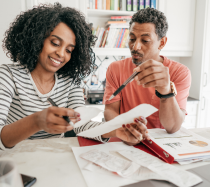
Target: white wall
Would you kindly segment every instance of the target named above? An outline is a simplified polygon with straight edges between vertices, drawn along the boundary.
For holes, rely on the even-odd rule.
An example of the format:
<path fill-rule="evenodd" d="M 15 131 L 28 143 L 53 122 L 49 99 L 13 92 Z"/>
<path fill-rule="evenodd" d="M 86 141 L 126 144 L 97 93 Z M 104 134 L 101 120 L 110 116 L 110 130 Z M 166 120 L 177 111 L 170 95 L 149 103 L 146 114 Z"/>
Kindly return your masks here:
<path fill-rule="evenodd" d="M 0 45 L 0 64 L 9 63 L 11 63 L 10 59 L 9 59 L 3 51 L 2 46 L 2 39 L 3 41 L 5 31 L 8 29 L 10 24 L 21 11 L 25 9 L 25 7 L 24 0 L 5 0 L 3 1 L 5 2 L 1 3 L 0 10 Z"/>

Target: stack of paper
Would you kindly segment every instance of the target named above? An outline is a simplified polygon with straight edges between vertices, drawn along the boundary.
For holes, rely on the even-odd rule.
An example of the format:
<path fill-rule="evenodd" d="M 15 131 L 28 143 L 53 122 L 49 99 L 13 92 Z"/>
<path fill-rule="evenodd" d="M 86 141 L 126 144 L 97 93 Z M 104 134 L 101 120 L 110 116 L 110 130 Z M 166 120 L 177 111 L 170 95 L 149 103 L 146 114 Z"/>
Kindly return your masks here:
<path fill-rule="evenodd" d="M 158 158 L 151 155 L 141 150 L 135 148 L 131 146 L 126 145 L 121 142 L 115 142 L 111 143 L 103 144 L 93 146 L 79 147 L 72 148 L 73 151 L 78 164 L 85 179 L 88 186 L 93 187 L 108 187 L 106 186 L 112 187 L 121 186 L 139 181 L 150 179 L 165 180 L 170 182 L 178 186 L 186 187 L 195 185 L 201 182 L 203 180 L 194 174 L 164 162 Z M 121 155 L 120 157 L 116 155 L 112 155 L 113 152 L 117 152 Z M 117 175 L 113 173 L 114 171 Z"/>
<path fill-rule="evenodd" d="M 179 162 L 181 164 L 187 164 L 198 161 L 208 159 L 210 158 L 210 140 L 203 137 L 197 134 L 182 127 L 180 130 L 175 133 L 171 134 L 168 134 L 165 129 L 149 129 L 149 134 L 152 140 L 157 144 L 163 149 L 169 153 L 170 155 L 174 157 L 175 161 Z"/>

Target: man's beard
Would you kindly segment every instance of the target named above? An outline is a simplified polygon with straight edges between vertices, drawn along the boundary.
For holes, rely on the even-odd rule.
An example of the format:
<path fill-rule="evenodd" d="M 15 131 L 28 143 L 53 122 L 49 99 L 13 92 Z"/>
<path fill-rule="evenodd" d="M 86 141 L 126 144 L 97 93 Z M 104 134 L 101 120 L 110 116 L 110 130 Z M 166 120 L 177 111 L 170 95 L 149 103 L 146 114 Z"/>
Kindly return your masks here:
<path fill-rule="evenodd" d="M 141 60 L 142 61 L 138 61 L 136 58 L 135 60 L 132 56 L 132 62 L 137 66 L 141 64 L 142 64 L 143 61 Z M 140 53 L 134 50 L 132 50 L 131 53 L 131 55 L 134 55 L 132 54 L 137 55 L 143 58 L 143 54 Z"/>
<path fill-rule="evenodd" d="M 143 63 L 142 61 L 138 62 L 138 61 L 132 58 L 132 62 L 137 66 L 138 66 Z"/>

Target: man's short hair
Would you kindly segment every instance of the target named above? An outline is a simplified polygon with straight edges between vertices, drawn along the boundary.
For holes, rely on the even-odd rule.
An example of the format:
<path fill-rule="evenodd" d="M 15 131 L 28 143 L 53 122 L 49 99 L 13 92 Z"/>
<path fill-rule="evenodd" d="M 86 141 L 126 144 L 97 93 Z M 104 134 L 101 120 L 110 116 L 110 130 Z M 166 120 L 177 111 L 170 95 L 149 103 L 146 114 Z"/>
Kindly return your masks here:
<path fill-rule="evenodd" d="M 142 23 L 153 23 L 155 26 L 155 32 L 158 36 L 158 40 L 167 35 L 166 34 L 168 29 L 168 25 L 166 17 L 162 12 L 156 9 L 152 8 L 145 8 L 147 9 L 142 9 L 140 10 L 132 16 L 132 18 L 129 24 L 131 28 L 132 23 L 136 22 L 141 24 Z"/>

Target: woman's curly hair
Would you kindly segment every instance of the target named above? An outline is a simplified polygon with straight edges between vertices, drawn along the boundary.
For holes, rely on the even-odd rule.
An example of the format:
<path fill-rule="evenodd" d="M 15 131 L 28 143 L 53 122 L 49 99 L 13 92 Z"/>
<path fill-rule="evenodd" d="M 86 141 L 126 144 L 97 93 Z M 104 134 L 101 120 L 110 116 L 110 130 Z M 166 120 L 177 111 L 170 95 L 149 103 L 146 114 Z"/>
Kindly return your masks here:
<path fill-rule="evenodd" d="M 59 23 L 62 22 L 69 26 L 68 27 L 72 29 L 76 37 L 76 46 L 72 53 L 70 61 L 63 66 L 62 68 L 57 71 L 58 75 L 62 75 L 63 77 L 68 76 L 73 79 L 75 84 L 80 84 L 82 78 L 89 75 L 93 69 L 95 62 L 95 55 L 91 47 L 95 45 L 96 37 L 92 35 L 91 24 L 86 23 L 84 15 L 78 11 L 73 8 L 67 7 L 62 7 L 62 5 L 58 3 L 53 4 L 55 5 L 48 4 L 40 5 L 17 16 L 13 23 L 11 23 L 10 27 L 5 33 L 5 37 L 3 41 L 3 48 L 7 55 L 14 62 L 18 62 L 22 65 L 28 68 L 30 72 L 34 70 L 36 66 L 39 56 L 42 50 L 44 41 L 50 34 Z"/>
<path fill-rule="evenodd" d="M 160 39 L 165 36 L 168 30 L 168 25 L 166 17 L 162 12 L 157 10 L 153 8 L 151 8 L 147 7 L 149 8 L 139 10 L 138 12 L 134 14 L 129 24 L 130 24 L 130 28 L 133 22 L 142 23 L 153 23 L 155 26 L 155 33 L 158 35 L 158 39 Z"/>

